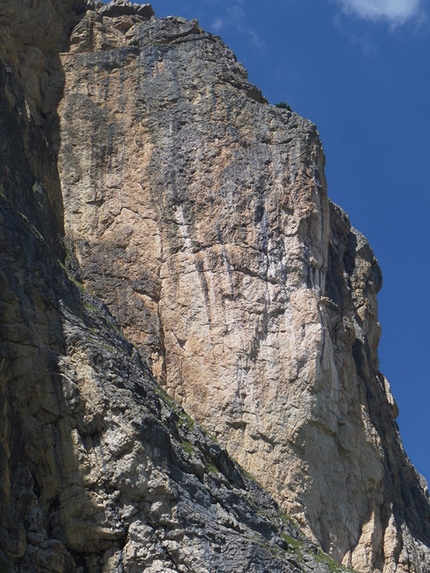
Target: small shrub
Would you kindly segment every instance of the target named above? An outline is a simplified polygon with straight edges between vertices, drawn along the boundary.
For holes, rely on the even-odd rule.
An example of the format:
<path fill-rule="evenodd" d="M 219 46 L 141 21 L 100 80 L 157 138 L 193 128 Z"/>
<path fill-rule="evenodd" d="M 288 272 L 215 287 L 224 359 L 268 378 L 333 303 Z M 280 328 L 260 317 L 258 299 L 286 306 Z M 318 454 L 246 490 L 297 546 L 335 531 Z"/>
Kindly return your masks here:
<path fill-rule="evenodd" d="M 292 109 L 289 104 L 288 104 L 284 101 L 281 102 L 277 103 L 276 102 L 275 106 L 282 109 L 287 109 L 288 111 L 292 112 Z"/>
<path fill-rule="evenodd" d="M 195 451 L 195 447 L 189 442 L 185 440 L 181 442 L 181 444 L 183 451 L 187 453 L 189 455 L 193 455 Z"/>
<path fill-rule="evenodd" d="M 326 565 L 330 573 L 343 573 L 348 572 L 353 573 L 355 572 L 351 569 L 343 567 L 321 551 L 319 551 L 316 557 L 317 562 L 321 563 Z"/>
<path fill-rule="evenodd" d="M 280 533 L 285 542 L 287 543 L 288 547 L 288 551 L 293 552 L 300 552 L 304 547 L 304 543 L 293 538 L 284 533 Z"/>
<path fill-rule="evenodd" d="M 218 468 L 213 464 L 207 461 L 205 463 L 206 467 L 210 473 L 214 474 L 214 475 L 218 476 L 220 472 Z"/>

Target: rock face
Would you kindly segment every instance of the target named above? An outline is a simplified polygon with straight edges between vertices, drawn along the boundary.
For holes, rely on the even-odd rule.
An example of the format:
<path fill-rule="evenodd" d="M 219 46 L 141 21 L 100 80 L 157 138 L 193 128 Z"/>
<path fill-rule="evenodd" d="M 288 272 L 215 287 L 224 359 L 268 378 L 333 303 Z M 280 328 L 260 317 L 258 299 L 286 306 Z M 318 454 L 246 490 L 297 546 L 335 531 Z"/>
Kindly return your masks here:
<path fill-rule="evenodd" d="M 126 27 L 90 11 L 71 36 L 72 49 L 62 57 L 66 78 L 65 96 L 60 105 L 61 131 L 60 169 L 64 195 L 66 235 L 77 258 L 85 285 L 108 305 L 170 395 L 210 431 L 336 559 L 363 571 L 428 571 L 430 564 L 427 550 L 419 551 L 430 539 L 428 499 L 402 449 L 395 421 L 396 407 L 387 382 L 378 369 L 377 348 L 379 336 L 376 295 L 381 286 L 381 273 L 366 239 L 352 228 L 345 214 L 327 199 L 323 152 L 314 125 L 291 112 L 268 105 L 257 88 L 247 83 L 245 71 L 219 39 L 201 30 L 195 21 L 152 19 Z"/>
<path fill-rule="evenodd" d="M 2 448 L 0 452 L 4 506 L 0 523 L 0 546 L 10 571 L 211 571 L 329 571 L 326 557 L 306 550 L 296 529 L 279 513 L 274 502 L 241 472 L 222 447 L 257 479 L 322 548 L 345 565 L 368 573 L 427 573 L 430 569 L 430 509 L 427 491 L 403 451 L 395 421 L 397 408 L 377 362 L 378 331 L 376 294 L 381 286 L 381 273 L 365 237 L 352 228 L 345 213 L 327 199 L 322 148 L 314 125 L 289 111 L 270 106 L 220 39 L 181 18 L 156 19 L 150 6 L 133 5 L 122 0 L 113 3 L 41 1 L 39 12 L 2 0 L 1 146 L 4 163 L 0 180 L 1 224 Z M 168 393 L 219 440 L 218 446 L 160 392 L 142 358 Z M 54 36 L 44 33 L 47 19 L 56 23 Z M 119 327 L 134 347 L 117 333 Z"/>
<path fill-rule="evenodd" d="M 59 136 L 56 109 L 65 82 L 57 53 L 68 46 L 68 29 L 84 16 L 82 3 L 40 2 L 36 12 L 30 3 L 13 1 L 1 4 L 0 71 L 0 392 L 0 572 L 5 573 L 135 573 L 230 571 L 329 573 L 335 565 L 299 532 L 271 498 L 237 467 L 222 448 L 200 430 L 184 412 L 164 396 L 133 346 L 119 334 L 119 326 L 99 299 L 90 296 L 77 281 L 67 274 L 62 240 L 63 216 L 57 158 Z M 44 32 L 48 20 L 55 32 L 55 38 Z"/>
<path fill-rule="evenodd" d="M 58 133 L 57 105 L 65 83 L 58 57 L 59 51 L 68 47 L 68 29 L 84 16 L 83 4 L 41 1 L 36 12 L 31 3 L 10 1 L 1 4 L 0 89 L 0 458 L 0 572 L 5 573 L 83 573 L 238 572 L 329 573 L 335 565 L 298 531 L 267 493 L 246 476 L 224 451 L 161 391 L 133 345 L 119 334 L 119 325 L 100 300 L 90 296 L 64 268 L 65 252 L 62 242 L 63 214 L 57 165 Z M 110 14 L 125 6 L 128 19 L 130 6 L 120 2 L 101 12 Z M 148 18 L 151 12 L 138 6 L 136 18 Z M 48 21 L 57 35 L 52 38 Z"/>

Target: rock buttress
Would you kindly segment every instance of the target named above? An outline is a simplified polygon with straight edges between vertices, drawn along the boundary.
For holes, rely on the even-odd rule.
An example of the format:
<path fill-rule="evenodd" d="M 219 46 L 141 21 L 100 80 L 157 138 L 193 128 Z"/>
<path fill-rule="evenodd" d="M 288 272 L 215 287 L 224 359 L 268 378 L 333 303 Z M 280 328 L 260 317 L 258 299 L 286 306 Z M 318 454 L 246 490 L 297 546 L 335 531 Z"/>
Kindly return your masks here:
<path fill-rule="evenodd" d="M 1 1 L 0 6 L 1 29 L 0 40 L 0 477 L 0 570 L 4 573 L 132 573 L 228 572 L 328 573 L 335 566 L 312 546 L 262 489 L 249 479 L 218 445 L 162 393 L 135 348 L 119 334 L 119 326 L 102 302 L 86 293 L 82 285 L 66 272 L 62 233 L 63 215 L 56 156 L 59 142 L 57 104 L 65 83 L 57 54 L 68 47 L 68 30 L 78 22 L 87 8 L 94 12 L 95 3 L 48 1 L 31 2 Z M 119 15 L 130 11 L 127 3 L 120 2 L 104 12 Z M 148 8 L 137 7 L 139 19 L 148 18 Z"/>
<path fill-rule="evenodd" d="M 196 23 L 177 18 L 136 20 L 129 16 L 116 19 L 91 10 L 71 35 L 71 50 L 62 56 L 66 88 L 60 110 L 61 126 L 60 170 L 63 189 L 66 235 L 86 286 L 106 303 L 171 396 L 218 438 L 236 460 L 262 483 L 333 557 L 364 572 L 428 572 L 430 534 L 428 497 L 402 449 L 395 420 L 396 408 L 388 383 L 378 369 L 377 346 L 379 338 L 376 297 L 382 278 L 372 251 L 363 236 L 351 227 L 346 215 L 327 199 L 323 153 L 315 125 L 293 113 L 268 105 L 258 89 L 248 83 L 245 70 L 218 38 L 204 32 Z"/>

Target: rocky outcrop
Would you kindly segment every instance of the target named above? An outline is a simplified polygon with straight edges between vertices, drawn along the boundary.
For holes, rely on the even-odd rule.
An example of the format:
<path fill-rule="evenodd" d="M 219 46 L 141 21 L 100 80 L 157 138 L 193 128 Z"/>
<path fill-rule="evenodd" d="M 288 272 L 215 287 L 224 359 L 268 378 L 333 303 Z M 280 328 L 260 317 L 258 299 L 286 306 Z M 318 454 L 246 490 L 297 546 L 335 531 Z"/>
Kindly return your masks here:
<path fill-rule="evenodd" d="M 5 573 L 74 573 L 254 571 L 327 573 L 337 566 L 310 543 L 264 491 L 242 472 L 221 448 L 161 391 L 133 345 L 121 336 L 118 324 L 101 301 L 87 294 L 82 285 L 66 272 L 62 240 L 63 214 L 57 165 L 58 123 L 55 110 L 63 88 L 58 50 L 67 48 L 68 28 L 85 13 L 62 2 L 39 2 L 39 12 L 23 1 L 18 8 L 13 1 L 1 4 L 2 21 L 0 79 L 0 395 L 0 572 Z M 56 35 L 56 41 L 44 34 L 47 17 Z"/>
<path fill-rule="evenodd" d="M 378 265 L 365 239 L 350 226 L 347 216 L 327 199 L 323 154 L 315 126 L 290 111 L 270 106 L 220 39 L 207 34 L 193 21 L 154 18 L 152 8 L 118 0 L 108 5 L 93 1 L 41 0 L 36 12 L 31 1 L 3 0 L 0 7 L 0 150 L 0 254 L 0 383 L 1 471 L 0 570 L 26 572 L 303 571 L 321 573 L 340 569 L 320 551 L 318 544 L 338 560 L 363 572 L 428 572 L 430 535 L 428 494 L 403 451 L 395 422 L 396 406 L 377 362 L 378 336 L 376 294 L 382 284 Z M 275 502 L 234 463 L 223 447 L 270 491 Z M 299 521 L 313 541 L 307 541 L 276 503 Z M 219 439 L 220 446 L 194 423 L 188 413 Z M 187 413 L 175 404 L 154 381 L 152 373 Z"/>
<path fill-rule="evenodd" d="M 219 446 L 210 439 L 179 409 L 163 397 L 132 345 L 115 332 L 116 324 L 99 302 L 85 295 L 68 277 L 57 260 L 49 255 L 46 243 L 22 217 L 6 206 L 2 208 L 2 253 L 9 253 L 2 260 L 2 361 L 1 382 L 2 400 L 1 427 L 2 513 L 0 519 L 0 565 L 4 572 L 139 572 L 266 571 L 291 573 L 295 571 L 329 573 L 328 560 L 307 542 L 278 509 L 272 500 L 240 471 Z"/>
<path fill-rule="evenodd" d="M 61 56 L 67 83 L 60 113 L 62 120 L 60 167 L 64 195 L 66 235 L 86 286 L 105 301 L 170 395 L 220 440 L 236 460 L 270 490 L 281 505 L 335 558 L 363 571 L 426 571 L 429 567 L 428 545 L 430 538 L 428 498 L 403 451 L 395 422 L 396 407 L 386 380 L 378 370 L 377 347 L 379 336 L 376 295 L 381 285 L 381 273 L 367 241 L 350 224 L 346 215 L 328 200 L 324 175 L 324 157 L 315 126 L 292 112 L 268 105 L 258 89 L 248 83 L 245 71 L 219 39 L 204 32 L 196 23 L 177 18 L 153 19 L 125 27 L 90 11 L 71 35 L 72 50 Z"/>

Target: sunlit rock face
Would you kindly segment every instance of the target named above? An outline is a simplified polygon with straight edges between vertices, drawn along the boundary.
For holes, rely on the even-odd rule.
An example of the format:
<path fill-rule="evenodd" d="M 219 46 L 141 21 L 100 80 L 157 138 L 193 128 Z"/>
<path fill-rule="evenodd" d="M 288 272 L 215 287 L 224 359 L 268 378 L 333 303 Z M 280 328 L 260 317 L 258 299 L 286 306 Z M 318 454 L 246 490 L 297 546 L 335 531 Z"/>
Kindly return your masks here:
<path fill-rule="evenodd" d="M 0 329 L 0 572 L 5 573 L 181 573 L 223 572 L 329 573 L 329 561 L 296 529 L 266 492 L 248 477 L 227 454 L 160 390 L 135 348 L 119 332 L 120 326 L 100 300 L 91 296 L 66 269 L 62 233 L 63 215 L 57 159 L 59 141 L 57 106 L 65 85 L 58 52 L 69 49 L 68 33 L 94 3 L 47 1 L 31 2 L 11 0 L 0 4 Z M 119 2 L 102 12 L 109 14 L 125 7 L 130 12 L 127 3 Z M 138 7 L 137 17 L 145 20 L 152 11 Z"/>
<path fill-rule="evenodd" d="M 26 1 L 20 9 L 10 0 L 2 19 L 6 32 L 0 40 L 2 60 L 2 142 L 5 159 L 0 184 L 4 212 L 2 230 L 2 442 L 0 457 L 7 508 L 0 521 L 0 549 L 18 572 L 41 571 L 218 571 L 327 571 L 329 567 L 307 555 L 306 565 L 288 562 L 275 508 L 259 522 L 268 498 L 254 492 L 231 460 L 180 411 L 159 398 L 149 371 L 141 365 L 137 351 L 163 387 L 304 527 L 307 533 L 337 560 L 364 573 L 429 573 L 430 517 L 428 494 L 403 451 L 395 421 L 397 407 L 378 365 L 377 293 L 382 284 L 380 270 L 366 239 L 350 225 L 347 215 L 327 199 L 323 153 L 315 125 L 288 110 L 269 105 L 222 41 L 182 18 L 156 19 L 150 6 L 133 5 L 119 0 L 107 6 L 97 2 L 41 2 L 38 12 Z M 84 293 L 79 283 L 109 307 Z M 56 31 L 47 35 L 47 18 Z M 119 327 L 135 349 L 116 332 Z M 57 237 L 64 232 L 65 250 Z"/>
<path fill-rule="evenodd" d="M 429 541 L 429 501 L 402 449 L 395 420 L 398 411 L 384 376 L 378 370 L 377 347 L 379 336 L 376 295 L 381 286 L 381 273 L 365 237 L 351 227 L 347 216 L 327 199 L 323 154 L 315 125 L 289 111 L 268 105 L 258 89 L 248 83 L 244 69 L 221 41 L 200 29 L 197 23 L 175 18 L 138 22 L 134 17 L 108 18 L 90 11 L 71 35 L 71 50 L 62 56 L 67 88 L 59 111 L 62 121 L 60 163 L 67 235 L 87 288 L 105 300 L 169 394 L 211 432 L 335 558 L 362 571 L 424 571 L 429 566 L 420 545 Z"/>

